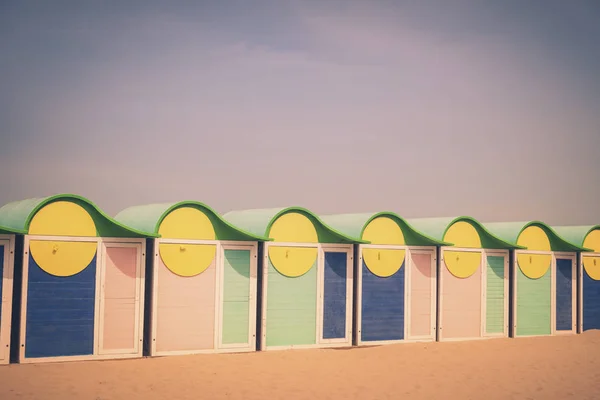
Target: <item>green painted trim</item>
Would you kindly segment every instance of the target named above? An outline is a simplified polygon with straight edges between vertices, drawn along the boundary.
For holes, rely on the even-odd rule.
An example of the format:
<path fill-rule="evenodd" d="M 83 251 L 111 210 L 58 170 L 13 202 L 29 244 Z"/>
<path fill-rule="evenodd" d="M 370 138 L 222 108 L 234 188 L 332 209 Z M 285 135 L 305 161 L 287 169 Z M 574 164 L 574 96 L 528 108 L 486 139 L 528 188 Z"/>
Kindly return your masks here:
<path fill-rule="evenodd" d="M 349 236 L 356 237 L 363 239 L 364 231 L 371 221 L 379 217 L 387 217 L 395 221 L 401 229 L 404 236 L 406 245 L 413 246 L 446 246 L 451 244 L 433 238 L 419 231 L 412 226 L 403 218 L 394 212 L 388 211 L 373 213 L 347 214 L 334 214 L 321 216 L 322 220 L 330 226 Z"/>
<path fill-rule="evenodd" d="M 458 222 L 463 221 L 470 223 L 477 231 L 482 241 L 482 248 L 487 249 L 525 249 L 512 241 L 503 239 L 491 232 L 485 225 L 474 218 L 469 216 L 459 216 L 457 217 L 425 218 L 417 219 L 412 219 L 406 220 L 421 231 L 424 231 L 438 240 L 443 240 L 447 232 L 452 225 Z M 455 243 L 448 243 L 449 246 L 455 246 Z"/>
<path fill-rule="evenodd" d="M 155 228 L 155 233 L 158 234 L 158 230 L 160 225 L 164 219 L 169 213 L 178 208 L 185 206 L 195 206 L 199 207 L 204 208 L 215 216 L 217 220 L 224 224 L 228 228 L 234 230 L 242 236 L 246 237 L 250 241 L 269 241 L 269 239 L 265 237 L 247 232 L 231 224 L 227 221 L 213 209 L 205 204 L 195 201 L 182 201 L 175 204 L 166 210 L 165 212 L 157 222 Z"/>
<path fill-rule="evenodd" d="M 360 238 L 362 238 L 364 231 L 369 223 L 376 218 L 382 216 L 386 216 L 396 220 L 396 221 L 404 232 L 403 225 L 407 228 L 407 230 L 417 236 L 420 240 L 424 242 L 424 245 L 443 246 L 447 246 L 451 245 L 451 244 L 442 240 L 437 240 L 431 237 L 426 234 L 421 232 L 416 229 L 409 223 L 405 219 L 401 217 L 397 214 L 389 211 L 384 211 L 375 214 L 366 222 L 361 230 Z"/>
<path fill-rule="evenodd" d="M 274 222 L 281 216 L 287 213 L 295 211 L 307 214 L 307 216 L 311 217 L 318 222 L 325 231 L 327 231 L 334 236 L 336 236 L 344 242 L 355 243 L 367 244 L 371 242 L 369 242 L 359 239 L 348 236 L 341 232 L 329 226 L 314 213 L 305 208 L 301 207 L 287 207 L 279 212 L 271 219 L 267 225 L 266 232 L 270 233 L 270 230 Z"/>
<path fill-rule="evenodd" d="M 83 203 L 84 206 L 88 206 L 94 212 L 113 229 L 123 231 L 124 235 L 117 237 L 155 237 L 153 234 L 141 231 L 125 225 L 115 220 L 105 213 L 94 203 L 85 197 L 73 194 L 59 194 L 43 198 L 30 199 L 9 203 L 0 208 L 0 222 L 9 226 L 9 228 L 21 231 L 25 234 L 29 233 L 29 228 L 31 221 L 35 215 L 40 209 L 49 204 L 60 200 Z M 19 211 L 20 206 L 22 207 Z"/>
<path fill-rule="evenodd" d="M 589 225 L 585 226 L 554 226 L 555 231 L 563 238 L 569 242 L 577 245 L 583 247 L 585 240 L 590 233 L 595 230 L 600 230 L 600 225 Z"/>
<path fill-rule="evenodd" d="M 496 232 L 499 236 L 507 238 L 516 242 L 521 233 L 530 226 L 537 226 L 545 232 L 549 239 L 551 247 L 551 251 L 578 252 L 591 252 L 592 250 L 581 247 L 570 242 L 561 237 L 554 229 L 544 222 L 537 220 L 526 222 L 504 222 L 486 223 L 486 226 Z M 521 248 L 526 249 L 526 247 L 522 247 Z"/>
<path fill-rule="evenodd" d="M 486 229 L 484 225 L 473 217 L 465 216 L 461 216 L 456 218 L 449 224 L 444 232 L 444 237 L 450 227 L 455 223 L 461 221 L 465 221 L 469 222 L 474 225 L 476 229 L 480 235 L 483 233 L 482 241 L 482 247 L 489 249 L 524 249 L 524 247 L 517 244 L 511 241 L 507 241 L 500 238 L 492 233 Z M 487 241 L 489 243 L 483 243 L 483 242 Z"/>
<path fill-rule="evenodd" d="M 10 228 L 2 226 L 0 226 L 0 234 L 12 235 L 19 234 L 26 234 L 26 231 L 17 229 Z"/>
<path fill-rule="evenodd" d="M 268 209 L 257 209 L 233 211 L 224 214 L 223 217 L 238 226 L 242 226 L 251 232 L 269 237 L 271 227 L 278 218 L 287 213 L 294 212 L 302 214 L 311 220 L 316 227 L 320 243 L 337 243 L 360 244 L 368 244 L 368 241 L 361 240 L 343 233 L 330 226 L 317 215 L 306 208 L 293 206 L 292 207 Z M 268 240 L 275 240 L 271 238 Z"/>
<path fill-rule="evenodd" d="M 217 234 L 217 240 L 224 240 L 263 241 L 270 241 L 270 239 L 262 236 L 253 234 L 235 226 L 226 220 L 213 209 L 207 205 L 198 201 L 189 200 L 173 203 L 161 203 L 133 206 L 123 210 L 117 214 L 115 218 L 119 220 L 126 220 L 131 225 L 140 227 L 143 226 L 151 230 L 156 237 L 162 237 L 158 232 L 160 225 L 167 215 L 176 209 L 183 207 L 191 207 L 196 208 L 205 213 L 213 223 L 217 222 L 216 230 L 220 231 L 218 224 L 224 229 L 223 235 Z M 135 213 L 141 210 L 149 208 L 154 206 L 156 215 L 148 216 L 140 216 L 142 213 Z M 232 231 L 234 234 L 227 234 Z"/>

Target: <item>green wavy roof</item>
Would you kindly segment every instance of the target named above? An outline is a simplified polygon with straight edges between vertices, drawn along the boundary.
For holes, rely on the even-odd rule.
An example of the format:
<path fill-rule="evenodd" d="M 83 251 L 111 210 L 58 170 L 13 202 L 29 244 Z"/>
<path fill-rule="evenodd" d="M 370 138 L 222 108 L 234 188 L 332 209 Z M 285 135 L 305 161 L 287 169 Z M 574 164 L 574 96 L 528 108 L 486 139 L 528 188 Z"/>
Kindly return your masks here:
<path fill-rule="evenodd" d="M 586 238 L 592 231 L 596 230 L 600 230 L 600 225 L 588 225 L 586 226 L 555 226 L 553 227 L 557 234 L 569 242 L 577 245 L 583 248 L 583 244 Z"/>
<path fill-rule="evenodd" d="M 72 194 L 61 194 L 42 198 L 35 198 L 12 202 L 0 207 L 0 224 L 5 229 L 24 234 L 28 233 L 31 220 L 40 209 L 48 204 L 58 201 L 68 201 L 79 205 L 87 211 L 95 223 L 98 236 L 105 237 L 126 237 L 130 238 L 147 237 L 152 237 L 153 235 L 124 225 L 116 221 L 106 214 L 92 202 L 84 197 Z"/>
<path fill-rule="evenodd" d="M 528 222 L 497 222 L 485 223 L 486 227 L 496 235 L 506 240 L 516 242 L 521 232 L 530 226 L 537 226 L 543 230 L 549 238 L 551 249 L 553 251 L 578 252 L 579 251 L 591 251 L 566 240 L 557 234 L 557 232 L 548 225 L 540 221 L 530 221 Z"/>
<path fill-rule="evenodd" d="M 430 237 L 418 231 L 414 228 L 404 219 L 397 214 L 389 211 L 383 211 L 385 212 L 371 213 L 346 214 L 322 215 L 321 218 L 325 223 L 349 236 L 360 238 L 362 239 L 363 234 L 366 227 L 371 221 L 378 217 L 387 217 L 392 219 L 398 224 L 402 231 L 407 245 L 414 246 L 443 246 L 451 244 Z"/>
<path fill-rule="evenodd" d="M 21 230 L 9 228 L 8 227 L 0 226 L 0 234 L 9 234 L 7 235 L 14 234 L 25 234 L 26 232 Z"/>
<path fill-rule="evenodd" d="M 487 225 L 485 226 L 474 218 L 466 216 L 461 216 L 457 217 L 422 218 L 406 220 L 420 231 L 438 240 L 442 241 L 449 227 L 457 222 L 464 221 L 470 223 L 476 230 L 481 238 L 482 248 L 489 249 L 517 249 L 522 247 L 517 245 L 514 241 L 499 237 L 488 230 Z"/>
<path fill-rule="evenodd" d="M 116 220 L 139 229 L 151 232 L 159 238 L 158 230 L 161 223 L 168 214 L 176 209 L 183 207 L 190 207 L 195 208 L 204 213 L 209 219 L 213 225 L 217 240 L 256 241 L 265 241 L 269 240 L 261 235 L 245 231 L 231 224 L 220 216 L 217 212 L 205 204 L 195 201 L 180 201 L 182 202 L 162 203 L 133 206 L 123 210 L 115 216 Z"/>
<path fill-rule="evenodd" d="M 254 234 L 268 236 L 272 225 L 279 217 L 287 213 L 296 212 L 304 215 L 313 223 L 317 231 L 319 243 L 369 243 L 369 242 L 361 240 L 343 233 L 331 227 L 321 220 L 317 215 L 306 209 L 301 207 L 288 207 L 286 208 L 256 209 L 248 210 L 233 211 L 223 214 L 224 218 L 237 226 L 241 227 Z"/>

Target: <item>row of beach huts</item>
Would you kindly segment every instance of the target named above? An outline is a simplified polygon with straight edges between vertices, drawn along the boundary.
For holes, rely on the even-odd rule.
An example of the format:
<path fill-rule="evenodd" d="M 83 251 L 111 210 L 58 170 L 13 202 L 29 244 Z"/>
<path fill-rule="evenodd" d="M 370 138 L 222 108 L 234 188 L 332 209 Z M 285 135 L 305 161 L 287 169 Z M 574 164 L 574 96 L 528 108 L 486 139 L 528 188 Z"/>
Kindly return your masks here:
<path fill-rule="evenodd" d="M 319 216 L 302 207 L 235 211 L 221 215 L 198 201 L 133 206 L 111 217 L 82 196 L 66 194 L 9 203 L 0 208 L 0 364 L 77 360 L 127 358 L 215 352 L 237 352 L 278 349 L 385 344 L 420 341 L 473 340 L 491 338 L 573 334 L 600 327 L 600 226 L 551 227 L 540 221 L 517 223 L 481 223 L 473 217 L 405 219 L 393 212 Z"/>

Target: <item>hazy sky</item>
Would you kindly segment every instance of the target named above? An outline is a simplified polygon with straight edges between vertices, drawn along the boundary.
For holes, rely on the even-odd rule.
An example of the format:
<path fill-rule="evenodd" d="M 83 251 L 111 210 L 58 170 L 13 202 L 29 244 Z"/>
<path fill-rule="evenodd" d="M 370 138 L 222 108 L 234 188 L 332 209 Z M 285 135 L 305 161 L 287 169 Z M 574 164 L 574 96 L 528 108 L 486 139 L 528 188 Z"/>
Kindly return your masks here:
<path fill-rule="evenodd" d="M 90 198 L 111 215 L 134 204 L 192 199 L 205 202 L 222 213 L 234 209 L 301 205 L 322 213 L 393 210 L 408 218 L 465 214 L 486 220 L 543 220 L 552 224 L 600 223 L 600 3 L 596 1 L 366 1 L 159 1 L 3 1 L 0 5 L 0 203 L 70 191 Z"/>

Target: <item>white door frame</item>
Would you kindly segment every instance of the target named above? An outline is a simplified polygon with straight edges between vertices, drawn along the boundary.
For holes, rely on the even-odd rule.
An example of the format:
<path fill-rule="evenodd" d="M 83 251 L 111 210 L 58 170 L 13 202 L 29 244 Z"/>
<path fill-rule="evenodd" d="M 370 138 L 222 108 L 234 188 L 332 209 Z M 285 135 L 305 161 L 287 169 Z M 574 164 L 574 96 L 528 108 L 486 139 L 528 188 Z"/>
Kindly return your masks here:
<path fill-rule="evenodd" d="M 358 259 L 356 260 L 357 282 L 357 291 L 355 295 L 357 299 L 357 306 L 355 310 L 356 330 L 356 340 L 357 346 L 374 345 L 382 345 L 400 343 L 435 341 L 436 337 L 437 279 L 437 261 L 436 248 L 428 246 L 386 245 L 360 244 L 358 247 Z M 371 248 L 394 250 L 405 250 L 404 266 L 405 270 L 404 285 L 404 331 L 402 340 L 362 341 L 362 286 L 363 250 Z M 431 273 L 433 278 L 431 284 L 431 293 L 432 297 L 431 306 L 431 331 L 430 336 L 410 336 L 410 316 L 411 298 L 410 294 L 411 286 L 410 281 L 413 267 L 412 258 L 412 254 L 426 254 L 431 255 Z"/>
<path fill-rule="evenodd" d="M 579 317 L 577 325 L 577 333 L 582 333 L 583 331 L 584 308 L 583 307 L 584 294 L 583 291 L 584 266 L 583 263 L 585 257 L 600 257 L 600 253 L 596 252 L 591 253 L 579 253 L 578 262 L 577 272 L 578 280 L 577 278 L 578 298 L 578 313 Z"/>
<path fill-rule="evenodd" d="M 96 353 L 99 355 L 132 354 L 141 357 L 143 349 L 143 317 L 144 295 L 144 275 L 145 265 L 142 261 L 145 250 L 145 243 L 125 243 L 105 240 L 100 243 L 101 255 L 100 288 L 98 299 L 99 304 L 98 308 L 99 310 L 98 323 L 96 327 L 98 340 L 96 346 Z M 134 339 L 135 337 L 134 347 L 129 349 L 120 349 L 106 350 L 103 348 L 104 340 L 104 323 L 105 292 L 106 278 L 106 253 L 108 248 L 132 248 L 136 249 L 136 269 L 135 294 Z"/>
<path fill-rule="evenodd" d="M 18 362 L 23 364 L 30 363 L 37 363 L 90 360 L 93 359 L 116 359 L 137 357 L 137 354 L 99 354 L 98 349 L 99 338 L 100 302 L 101 280 L 104 267 L 104 257 L 101 246 L 104 243 L 112 244 L 117 243 L 125 244 L 132 243 L 137 243 L 142 245 L 141 263 L 142 269 L 145 264 L 145 239 L 141 238 L 112 238 L 90 237 L 54 236 L 24 235 L 23 253 L 21 295 L 20 331 L 19 342 L 19 353 Z M 28 358 L 25 354 L 26 338 L 27 303 L 29 268 L 29 256 L 30 240 L 43 241 L 78 242 L 96 243 L 97 247 L 95 256 L 96 260 L 95 292 L 93 350 L 91 355 L 73 356 L 43 357 Z M 143 293 L 144 279 L 141 279 L 141 293 Z M 143 306 L 143 296 L 142 296 L 140 309 Z M 143 318 L 140 318 L 141 322 L 143 325 Z"/>
<path fill-rule="evenodd" d="M 255 351 L 256 347 L 256 322 L 257 300 L 257 262 L 258 242 L 241 242 L 242 244 L 220 244 L 220 257 L 223 261 L 218 265 L 217 274 L 219 277 L 219 282 L 218 286 L 219 298 L 217 305 L 219 320 L 215 330 L 218 344 L 217 349 L 224 351 L 230 350 L 233 351 Z M 249 318 L 248 343 L 230 344 L 223 344 L 222 338 L 223 326 L 224 277 L 225 269 L 224 262 L 225 258 L 225 250 L 241 250 L 250 252 L 249 289 Z"/>
<path fill-rule="evenodd" d="M 352 272 L 353 244 L 332 244 L 310 243 L 280 242 L 265 242 L 262 260 L 262 284 L 261 290 L 262 296 L 261 319 L 261 327 L 260 350 L 273 350 L 336 347 L 342 347 L 352 345 L 352 315 L 351 311 L 347 315 L 346 323 L 351 325 L 349 327 L 350 333 L 343 342 L 333 339 L 326 341 L 322 340 L 322 309 L 323 277 L 324 261 L 323 250 L 328 251 L 347 251 L 349 255 L 349 263 L 350 275 L 347 283 L 351 292 L 353 287 Z M 317 275 L 316 327 L 315 334 L 315 344 L 305 345 L 266 346 L 267 336 L 267 326 L 268 282 L 269 260 L 268 250 L 270 246 L 277 247 L 293 247 L 314 248 L 318 250 L 317 263 L 316 261 Z M 353 297 L 348 298 L 347 307 L 351 310 Z"/>
<path fill-rule="evenodd" d="M 353 298 L 352 294 L 353 290 L 353 251 L 352 247 L 343 247 L 326 244 L 322 244 L 319 250 L 319 263 L 323 267 L 318 269 L 318 275 L 317 294 L 318 298 L 317 327 L 317 343 L 322 344 L 338 344 L 351 346 L 352 342 L 352 305 Z M 332 339 L 323 339 L 324 293 L 325 254 L 329 252 L 345 253 L 347 255 L 346 276 L 346 294 L 345 337 Z"/>
<path fill-rule="evenodd" d="M 10 346 L 12 318 L 13 281 L 14 277 L 14 257 L 15 235 L 0 235 L 0 245 L 4 247 L 3 276 L 1 276 L 0 285 L 2 285 L 2 297 L 0 300 L 1 313 L 0 330 L 0 364 L 8 364 L 10 360 Z"/>
<path fill-rule="evenodd" d="M 513 258 L 512 262 L 513 268 L 512 281 L 513 291 L 512 298 L 513 296 L 512 307 L 513 323 L 511 327 L 511 336 L 515 338 L 520 337 L 529 337 L 548 336 L 546 335 L 517 335 L 517 322 L 518 318 L 517 311 L 517 304 L 518 292 L 517 277 L 520 267 L 517 260 L 519 254 L 534 254 L 551 255 L 551 263 L 550 267 L 551 275 L 551 292 L 550 290 L 551 302 L 550 335 L 557 335 L 574 334 L 576 326 L 577 310 L 576 302 L 577 298 L 577 286 L 576 281 L 577 277 L 576 258 L 576 253 L 572 252 L 538 251 L 526 250 L 515 250 L 513 253 Z M 573 325 L 573 330 L 567 331 L 556 331 L 556 262 L 557 258 L 572 260 L 572 305 L 573 309 L 572 314 Z"/>

